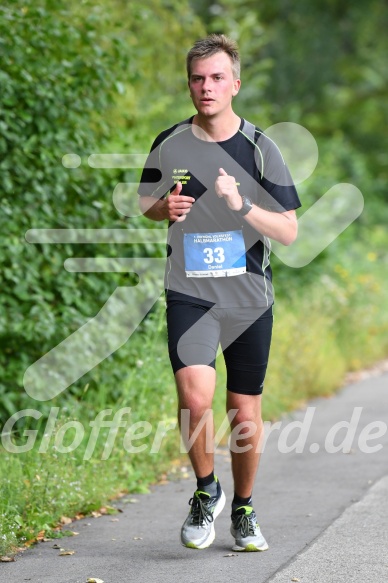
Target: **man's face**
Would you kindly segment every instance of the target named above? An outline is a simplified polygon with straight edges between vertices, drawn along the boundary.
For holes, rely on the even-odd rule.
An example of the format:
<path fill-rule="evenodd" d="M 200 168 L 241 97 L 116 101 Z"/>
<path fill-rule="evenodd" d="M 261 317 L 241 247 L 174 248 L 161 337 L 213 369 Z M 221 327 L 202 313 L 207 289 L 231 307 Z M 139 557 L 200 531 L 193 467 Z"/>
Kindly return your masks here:
<path fill-rule="evenodd" d="M 189 84 L 190 93 L 193 103 L 199 114 L 210 117 L 217 115 L 230 109 L 231 105 L 232 97 L 237 94 L 241 83 L 239 79 L 234 79 L 231 60 L 225 52 L 220 52 L 208 58 L 192 60 Z"/>

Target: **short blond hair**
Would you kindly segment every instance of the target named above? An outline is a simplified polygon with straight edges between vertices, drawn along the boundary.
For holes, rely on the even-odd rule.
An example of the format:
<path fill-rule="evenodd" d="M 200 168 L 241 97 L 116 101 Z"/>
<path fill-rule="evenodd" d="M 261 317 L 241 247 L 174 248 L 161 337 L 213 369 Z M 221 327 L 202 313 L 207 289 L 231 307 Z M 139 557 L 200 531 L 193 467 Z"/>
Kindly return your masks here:
<path fill-rule="evenodd" d="M 190 80 L 192 60 L 208 58 L 219 52 L 225 52 L 229 57 L 231 61 L 234 80 L 240 78 L 240 57 L 237 42 L 223 34 L 211 34 L 203 39 L 197 40 L 193 46 L 187 54 L 186 63 L 188 78 Z"/>

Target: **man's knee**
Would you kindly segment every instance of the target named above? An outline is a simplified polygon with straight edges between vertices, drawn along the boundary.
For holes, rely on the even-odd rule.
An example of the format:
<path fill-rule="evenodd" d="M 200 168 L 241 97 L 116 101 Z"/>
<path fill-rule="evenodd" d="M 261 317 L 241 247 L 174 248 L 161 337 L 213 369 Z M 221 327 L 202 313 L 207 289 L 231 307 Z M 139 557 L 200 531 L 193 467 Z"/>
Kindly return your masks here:
<path fill-rule="evenodd" d="M 232 428 L 239 426 L 241 429 L 241 434 L 246 433 L 252 428 L 255 427 L 259 432 L 262 431 L 263 425 L 261 414 L 261 396 L 249 396 L 243 395 L 237 397 L 233 396 L 228 399 L 228 412 L 230 423 Z"/>
<path fill-rule="evenodd" d="M 191 422 L 198 423 L 201 418 L 205 415 L 207 411 L 211 410 L 215 384 L 215 370 L 206 366 L 199 366 L 197 367 L 186 367 L 179 370 L 176 374 L 176 378 L 179 406 L 179 410 L 189 410 Z"/>

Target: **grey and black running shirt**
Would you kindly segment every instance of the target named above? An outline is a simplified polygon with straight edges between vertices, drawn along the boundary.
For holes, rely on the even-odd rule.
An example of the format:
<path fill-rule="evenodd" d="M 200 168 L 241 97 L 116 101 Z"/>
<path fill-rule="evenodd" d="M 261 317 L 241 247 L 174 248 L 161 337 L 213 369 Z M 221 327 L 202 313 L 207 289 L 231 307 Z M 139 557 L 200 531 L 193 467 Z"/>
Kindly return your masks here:
<path fill-rule="evenodd" d="M 269 307 L 273 302 L 272 276 L 269 258 L 271 246 L 269 239 L 256 231 L 236 212 L 228 208 L 224 199 L 216 196 L 215 183 L 221 167 L 230 175 L 235 177 L 239 193 L 249 197 L 255 205 L 273 212 L 284 212 L 301 206 L 297 193 L 280 151 L 274 142 L 259 129 L 242 118 L 238 133 L 227 140 L 220 142 L 205 141 L 198 138 L 192 132 L 193 117 L 164 131 L 155 139 L 143 170 L 138 192 L 140 196 L 150 196 L 161 199 L 168 195 L 179 180 L 183 186 L 181 194 L 193 197 L 195 202 L 183 222 L 170 222 L 168 232 L 168 253 L 165 276 L 165 284 L 168 300 L 183 295 L 200 304 L 229 308 L 246 306 Z M 242 233 L 245 246 L 246 271 L 237 275 L 220 277 L 216 270 L 220 266 L 214 263 L 206 268 L 215 270 L 205 277 L 188 277 L 184 245 L 185 234 L 193 234 L 196 239 L 211 240 L 215 233 L 221 242 L 214 253 L 206 248 L 205 261 L 218 260 L 222 253 L 222 241 L 228 239 L 229 233 Z"/>

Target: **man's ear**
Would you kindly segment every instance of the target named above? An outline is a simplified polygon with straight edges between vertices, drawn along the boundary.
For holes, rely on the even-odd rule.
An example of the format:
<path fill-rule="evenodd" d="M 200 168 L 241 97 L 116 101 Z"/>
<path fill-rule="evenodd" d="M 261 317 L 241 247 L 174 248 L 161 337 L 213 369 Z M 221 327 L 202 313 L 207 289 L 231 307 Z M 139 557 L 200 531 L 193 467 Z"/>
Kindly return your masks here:
<path fill-rule="evenodd" d="M 236 79 L 233 84 L 234 86 L 232 95 L 235 96 L 237 95 L 241 86 L 241 81 L 240 79 Z"/>

